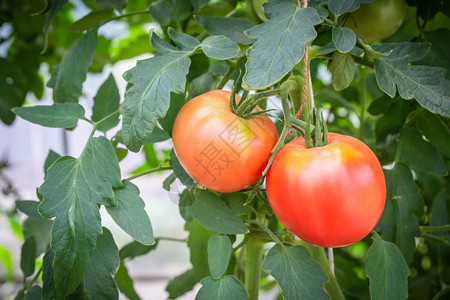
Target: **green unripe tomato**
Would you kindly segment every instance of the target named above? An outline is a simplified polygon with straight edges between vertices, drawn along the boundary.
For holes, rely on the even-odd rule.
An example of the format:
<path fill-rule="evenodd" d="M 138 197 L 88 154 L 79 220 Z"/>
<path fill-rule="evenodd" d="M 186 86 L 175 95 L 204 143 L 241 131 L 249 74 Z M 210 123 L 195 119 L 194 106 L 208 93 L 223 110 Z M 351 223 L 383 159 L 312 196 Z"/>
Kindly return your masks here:
<path fill-rule="evenodd" d="M 350 28 L 358 35 L 362 37 L 365 42 L 371 42 L 389 37 L 398 30 L 402 23 L 406 8 L 405 0 L 376 0 L 370 3 L 361 4 L 358 10 L 351 13 L 344 26 Z"/>
<path fill-rule="evenodd" d="M 265 15 L 264 12 L 263 4 L 269 1 L 267 0 L 253 0 L 253 6 L 255 11 L 257 15 L 261 20 L 265 22 L 268 21 L 268 20 Z"/>

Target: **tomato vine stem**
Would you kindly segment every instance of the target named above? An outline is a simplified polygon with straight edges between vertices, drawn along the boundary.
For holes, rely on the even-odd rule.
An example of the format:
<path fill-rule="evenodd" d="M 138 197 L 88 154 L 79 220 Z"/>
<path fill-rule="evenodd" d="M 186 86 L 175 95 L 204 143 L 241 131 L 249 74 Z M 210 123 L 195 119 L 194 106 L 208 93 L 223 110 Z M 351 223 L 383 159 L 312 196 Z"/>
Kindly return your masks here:
<path fill-rule="evenodd" d="M 142 172 L 138 174 L 133 175 L 125 179 L 126 180 L 130 181 L 139 177 L 156 172 L 167 170 L 172 170 L 172 167 L 166 166 L 167 167 L 160 166 L 156 168 L 155 168 Z"/>

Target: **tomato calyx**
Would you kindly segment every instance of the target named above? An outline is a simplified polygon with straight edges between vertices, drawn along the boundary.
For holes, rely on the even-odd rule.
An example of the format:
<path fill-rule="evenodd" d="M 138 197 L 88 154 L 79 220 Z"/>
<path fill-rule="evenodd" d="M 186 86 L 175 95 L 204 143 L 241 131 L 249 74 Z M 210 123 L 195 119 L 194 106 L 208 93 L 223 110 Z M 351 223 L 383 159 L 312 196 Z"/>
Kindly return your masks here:
<path fill-rule="evenodd" d="M 309 114 L 307 124 L 307 128 L 305 132 L 305 141 L 307 148 L 319 147 L 324 146 L 328 144 L 328 129 L 325 120 L 323 116 L 323 109 L 321 112 L 319 118 L 319 114 L 317 108 L 313 107 L 313 115 Z M 314 133 L 310 129 L 312 121 L 313 116 L 315 120 L 315 124 Z"/>

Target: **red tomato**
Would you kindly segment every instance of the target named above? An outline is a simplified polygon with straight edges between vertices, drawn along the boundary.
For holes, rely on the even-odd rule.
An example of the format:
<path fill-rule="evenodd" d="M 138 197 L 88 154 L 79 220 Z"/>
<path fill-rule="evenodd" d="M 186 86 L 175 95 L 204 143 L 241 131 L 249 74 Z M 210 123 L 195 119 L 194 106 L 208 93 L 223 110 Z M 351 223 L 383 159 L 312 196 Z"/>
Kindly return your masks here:
<path fill-rule="evenodd" d="M 231 92 L 220 90 L 214 90 L 193 98 L 182 107 L 175 120 L 173 131 L 173 137 L 174 149 L 181 164 L 192 178 L 202 186 L 220 192 L 233 192 L 241 190 L 255 183 L 260 177 L 271 155 L 270 151 L 276 143 L 278 138 L 277 130 L 270 118 L 261 115 L 247 119 L 239 117 L 232 112 L 229 103 Z M 236 96 L 237 101 L 241 98 Z"/>
<path fill-rule="evenodd" d="M 355 138 L 330 132 L 328 145 L 307 149 L 303 138 L 297 138 L 286 145 L 278 152 L 268 173 L 266 182 L 268 199 L 275 214 L 283 225 L 290 231 L 303 240 L 315 245 L 325 247 L 340 247 L 350 245 L 362 239 L 374 228 L 381 216 L 385 205 L 386 189 L 384 175 L 380 164 L 373 152 L 363 143 Z"/>

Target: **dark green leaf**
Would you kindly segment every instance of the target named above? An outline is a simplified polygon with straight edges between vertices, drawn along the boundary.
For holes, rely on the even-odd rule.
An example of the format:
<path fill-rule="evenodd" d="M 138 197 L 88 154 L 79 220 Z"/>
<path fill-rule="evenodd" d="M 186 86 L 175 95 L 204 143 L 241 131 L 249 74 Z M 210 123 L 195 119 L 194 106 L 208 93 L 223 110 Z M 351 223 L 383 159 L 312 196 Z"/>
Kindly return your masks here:
<path fill-rule="evenodd" d="M 374 46 L 375 50 L 382 52 L 392 51 L 388 57 L 375 58 L 375 73 L 378 84 L 385 93 L 392 97 L 396 96 L 397 88 L 401 97 L 405 99 L 410 99 L 414 98 L 424 107 L 431 112 L 450 117 L 450 82 L 445 78 L 446 70 L 441 68 L 415 65 L 410 65 L 411 62 L 417 61 L 424 57 L 428 51 L 428 45 L 422 44 L 405 42 L 397 44 L 386 44 Z"/>
<path fill-rule="evenodd" d="M 408 295 L 408 277 L 410 272 L 402 254 L 395 244 L 383 240 L 377 233 L 372 236 L 373 242 L 367 254 L 366 273 L 370 283 L 370 294 L 372 300 L 406 299 Z"/>
<path fill-rule="evenodd" d="M 176 32 L 173 28 L 169 27 L 168 29 L 168 33 L 170 37 L 176 44 L 178 46 L 182 49 L 180 50 L 188 51 L 192 51 L 197 48 L 200 44 L 200 42 L 194 37 L 190 35 L 186 34 L 182 32 Z"/>
<path fill-rule="evenodd" d="M 334 27 L 332 30 L 332 40 L 337 50 L 342 53 L 346 53 L 352 50 L 356 43 L 356 36 L 354 32 L 349 28 L 345 27 Z"/>
<path fill-rule="evenodd" d="M 34 285 L 36 286 L 32 286 L 31 288 L 27 290 L 24 300 L 41 300 L 42 289 L 40 286 Z"/>
<path fill-rule="evenodd" d="M 43 219 L 42 217 L 38 219 L 36 218 L 27 218 L 23 224 L 23 230 L 24 238 L 27 239 L 34 236 L 36 243 L 36 254 L 39 255 L 46 252 L 50 242 L 51 235 L 50 235 L 52 227 L 53 222 L 51 220 Z"/>
<path fill-rule="evenodd" d="M 16 202 L 16 208 L 29 217 L 38 219 L 42 219 L 42 217 L 39 213 L 38 210 L 38 206 L 40 203 L 39 201 L 23 200 L 19 200 L 17 201 Z"/>
<path fill-rule="evenodd" d="M 326 275 L 318 263 L 311 258 L 307 250 L 302 246 L 295 246 L 286 248 L 276 244 L 269 252 L 263 262 L 263 269 L 268 271 L 277 281 L 281 288 L 284 299 L 330 299 L 321 286 L 325 283 L 329 280 Z"/>
<path fill-rule="evenodd" d="M 151 44 L 155 51 L 159 54 L 163 54 L 173 52 L 178 53 L 181 51 L 180 50 L 171 44 L 167 42 L 161 38 L 155 33 L 152 30 L 150 41 L 151 39 Z"/>
<path fill-rule="evenodd" d="M 229 59 L 236 56 L 239 52 L 240 49 L 239 46 L 227 37 L 223 35 L 215 35 L 208 37 L 201 43 L 201 47 L 206 56 L 214 59 L 223 60 Z"/>
<path fill-rule="evenodd" d="M 217 17 L 197 16 L 196 20 L 209 34 L 214 35 L 222 35 L 226 36 L 235 42 L 241 44 L 248 45 L 252 44 L 255 40 L 248 37 L 243 32 L 251 28 L 255 25 L 248 20 L 228 17 Z"/>
<path fill-rule="evenodd" d="M 317 34 L 313 26 L 321 22 L 319 15 L 314 8 L 300 8 L 294 3 L 288 0 L 274 0 L 265 5 L 265 13 L 270 19 L 269 21 L 254 27 L 247 31 L 247 36 L 258 39 L 248 51 L 248 59 L 246 65 L 246 71 L 243 81 L 243 85 L 251 89 L 258 89 L 267 87 L 277 82 L 293 68 L 303 57 L 305 44 L 312 40 Z"/>
<path fill-rule="evenodd" d="M 194 204 L 194 197 L 193 192 L 188 189 L 185 189 L 180 196 L 179 208 L 180 214 L 186 222 L 190 222 L 193 220 L 192 211 L 191 213 L 193 202 Z"/>
<path fill-rule="evenodd" d="M 52 266 L 54 259 L 54 251 L 50 249 L 44 256 L 43 261 L 42 282 L 43 280 L 42 297 L 43 300 L 61 300 L 65 298 L 61 296 L 57 293 L 55 286 L 54 277 L 54 271 Z"/>
<path fill-rule="evenodd" d="M 149 9 L 150 13 L 155 20 L 161 25 L 165 26 L 169 24 L 170 22 L 171 16 L 171 12 L 169 4 L 165 1 L 161 0 L 159 1 L 150 3 Z"/>
<path fill-rule="evenodd" d="M 94 104 L 93 108 L 92 121 L 97 122 L 115 112 L 119 110 L 120 95 L 112 72 L 99 89 L 96 96 L 94 98 Z M 99 125 L 97 129 L 105 132 L 114 127 L 119 123 L 119 119 L 118 114 L 117 116 L 106 121 Z"/>
<path fill-rule="evenodd" d="M 0 73 L 0 118 L 5 124 L 10 124 L 14 121 L 15 117 L 14 113 L 10 111 L 13 107 L 17 107 L 22 105 L 25 101 L 26 93 L 24 83 L 26 79 L 20 68 L 11 62 L 3 58 L 0 58 L 0 69 L 2 70 Z"/>
<path fill-rule="evenodd" d="M 118 249 L 112 235 L 109 230 L 103 227 L 103 234 L 99 235 L 97 239 L 96 248 L 90 252 L 90 259 L 86 271 L 84 279 L 84 285 L 86 292 L 90 299 L 99 299 L 110 300 L 119 299 L 119 294 L 118 289 L 113 277 L 119 265 L 119 260 Z"/>
<path fill-rule="evenodd" d="M 37 255 L 36 250 L 36 241 L 35 239 L 32 235 L 31 237 L 27 238 L 22 246 L 20 265 L 23 272 L 25 278 L 26 277 L 30 276 L 34 273 L 35 267 L 35 259 Z"/>
<path fill-rule="evenodd" d="M 192 265 L 192 269 L 196 280 L 199 281 L 203 278 L 209 275 L 209 270 L 207 258 L 208 257 L 207 248 L 208 242 L 210 237 L 215 234 L 215 232 L 208 230 L 201 226 L 196 220 L 185 224 L 185 230 L 189 231 L 188 245 L 190 252 L 190 261 Z"/>
<path fill-rule="evenodd" d="M 96 27 L 109 20 L 113 13 L 113 9 L 111 8 L 105 8 L 107 9 L 103 9 L 92 11 L 91 12 L 75 22 L 67 28 L 71 31 L 78 32 L 82 32 L 85 30 L 90 29 Z"/>
<path fill-rule="evenodd" d="M 197 12 L 203 7 L 207 5 L 208 5 L 208 4 L 210 0 L 191 0 L 192 6 L 193 6 L 195 11 Z"/>
<path fill-rule="evenodd" d="M 241 193 L 225 193 L 220 195 L 220 198 L 227 203 L 228 206 L 233 210 L 235 214 L 240 215 L 245 215 L 251 213 L 252 213 L 252 209 L 248 206 L 244 205 L 248 199 L 248 195 Z"/>
<path fill-rule="evenodd" d="M 134 259 L 135 257 L 144 255 L 156 249 L 158 244 L 156 240 L 155 244 L 147 246 L 148 245 L 143 245 L 136 241 L 134 241 L 126 245 L 121 249 L 120 250 L 119 255 L 121 260 L 124 260 L 125 258 Z"/>
<path fill-rule="evenodd" d="M 448 189 L 444 188 L 440 190 L 440 191 L 436 196 L 433 201 L 433 204 L 431 212 L 430 222 L 430 226 L 444 226 L 448 224 L 449 224 L 449 218 L 447 206 L 446 201 L 447 190 Z M 442 236 L 449 233 L 447 232 L 435 232 L 434 235 L 441 236 Z"/>
<path fill-rule="evenodd" d="M 412 128 L 403 128 L 400 132 L 398 139 L 401 155 L 410 165 L 419 170 L 425 172 L 443 176 L 447 175 L 447 170 L 445 166 L 443 158 L 432 144 L 424 140 L 420 132 Z"/>
<path fill-rule="evenodd" d="M 123 261 L 121 260 L 116 274 L 115 275 L 114 279 L 121 293 L 123 293 L 128 299 L 133 300 L 139 300 L 141 299 L 135 290 L 133 285 L 133 281 L 131 277 L 129 276 L 128 271 Z"/>
<path fill-rule="evenodd" d="M 210 74 L 206 73 L 196 78 L 190 83 L 189 94 L 191 98 L 193 98 L 206 92 L 210 91 L 212 86 L 214 82 L 214 79 Z"/>
<path fill-rule="evenodd" d="M 171 93 L 170 98 L 170 106 L 168 111 L 165 117 L 159 120 L 159 123 L 166 133 L 170 136 L 172 136 L 172 132 L 174 123 L 177 115 L 182 106 L 185 104 L 185 94 L 179 94 Z"/>
<path fill-rule="evenodd" d="M 169 176 L 163 181 L 163 187 L 166 191 L 170 191 L 170 187 L 173 182 L 175 182 L 176 178 L 175 174 L 172 171 Z"/>
<path fill-rule="evenodd" d="M 450 30 L 448 29 L 443 28 L 430 32 L 425 32 L 424 34 L 427 41 L 431 44 L 431 48 L 427 55 L 418 63 L 430 66 L 441 67 L 445 68 L 447 71 L 447 79 L 450 75 L 450 54 L 448 50 L 450 47 Z"/>
<path fill-rule="evenodd" d="M 367 3 L 375 0 L 329 0 L 328 7 L 331 12 L 336 16 L 342 15 L 343 14 L 347 12 L 352 12 L 359 8 L 359 4 L 363 3 Z"/>
<path fill-rule="evenodd" d="M 46 86 L 53 88 L 53 99 L 56 103 L 73 102 L 78 102 L 78 98 L 81 93 L 83 82 L 85 81 L 89 65 L 91 64 L 97 41 L 97 32 L 93 30 L 85 34 L 71 45 L 72 46 L 64 53 L 63 57 L 56 70 L 53 72 L 51 77 Z"/>
<path fill-rule="evenodd" d="M 439 152 L 445 156 L 450 158 L 450 131 L 449 127 L 436 116 L 426 111 L 417 121 L 419 127 L 429 141 L 436 147 Z"/>
<path fill-rule="evenodd" d="M 123 78 L 132 85 L 125 95 L 125 100 L 122 105 L 123 122 L 122 133 L 125 144 L 131 151 L 137 152 L 154 128 L 158 119 L 164 117 L 169 109 L 170 101 L 170 92 L 180 93 L 184 92 L 186 76 L 188 72 L 190 63 L 190 59 L 186 57 L 185 53 L 167 53 L 161 56 L 156 56 L 145 60 L 139 61 L 135 67 L 125 73 Z"/>
<path fill-rule="evenodd" d="M 105 8 L 115 8 L 118 10 L 122 10 L 125 6 L 127 2 L 127 0 L 95 0 L 95 1 L 100 7 Z"/>
<path fill-rule="evenodd" d="M 332 62 L 330 67 L 332 75 L 332 83 L 335 89 L 338 91 L 342 90 L 348 87 L 353 80 L 356 70 L 356 66 L 354 61 L 350 54 L 347 53 L 345 54 L 338 52 L 334 52 Z"/>
<path fill-rule="evenodd" d="M 170 155 L 170 165 L 173 169 L 173 171 L 178 179 L 182 182 L 181 183 L 188 187 L 188 188 L 194 186 L 195 184 L 191 177 L 189 176 L 181 165 L 177 158 L 174 150 L 172 148 Z"/>
<path fill-rule="evenodd" d="M 165 141 L 171 138 L 165 131 L 158 127 L 155 127 L 151 134 L 146 138 L 145 143 L 146 144 L 153 144 L 159 142 Z"/>
<path fill-rule="evenodd" d="M 118 206 L 106 206 L 106 210 L 117 224 L 132 237 L 139 242 L 145 245 L 150 245 L 154 243 L 154 240 L 152 228 L 150 220 L 144 208 L 145 204 L 139 195 L 139 189 L 132 183 L 124 179 L 122 188 L 114 189 L 114 199 Z"/>
<path fill-rule="evenodd" d="M 397 162 L 393 169 L 385 171 L 387 187 L 387 194 L 385 207 L 381 218 L 377 226 L 381 231 L 381 236 L 386 240 L 392 241 L 399 247 L 407 262 L 411 261 L 413 253 L 415 249 L 415 241 L 414 237 L 420 236 L 419 222 L 423 212 L 423 200 L 414 181 L 410 170 L 406 164 Z"/>
<path fill-rule="evenodd" d="M 97 237 L 101 232 L 101 223 L 99 209 L 97 204 L 109 205 L 114 196 L 113 187 L 121 187 L 119 164 L 111 144 L 105 137 L 97 137 L 89 140 L 80 158 L 76 159 L 68 156 L 59 158 L 49 169 L 44 183 L 39 189 L 39 193 L 43 196 L 43 200 L 39 207 L 40 213 L 47 218 L 56 217 L 52 231 L 52 247 L 55 251 L 55 260 L 53 265 L 55 274 L 55 282 L 58 292 L 63 295 L 67 295 L 77 287 L 82 279 L 89 260 L 89 251 L 95 248 Z"/>
<path fill-rule="evenodd" d="M 175 21 L 182 21 L 186 19 L 190 16 L 191 12 L 192 4 L 191 6 L 191 1 L 185 0 L 172 0 L 171 13 L 172 19 Z"/>
<path fill-rule="evenodd" d="M 215 75 L 220 76 L 222 76 L 226 74 L 230 67 L 229 66 L 225 61 L 220 61 L 213 63 L 209 68 L 209 72 L 210 72 Z"/>
<path fill-rule="evenodd" d="M 76 103 L 63 103 L 59 104 L 57 103 L 50 106 L 17 107 L 12 110 L 15 114 L 24 119 L 35 124 L 47 127 L 72 128 L 76 126 L 78 122 L 78 120 L 84 117 L 84 110 L 82 106 Z"/>
<path fill-rule="evenodd" d="M 177 276 L 170 281 L 166 288 L 166 290 L 169 294 L 169 299 L 175 299 L 183 295 L 187 292 L 193 289 L 193 288 L 196 284 L 198 282 L 195 277 L 192 269 L 191 269 L 187 271 L 178 276 Z"/>
<path fill-rule="evenodd" d="M 213 299 L 218 300 L 244 300 L 248 298 L 248 294 L 245 287 L 236 277 L 232 276 L 226 276 L 218 280 L 215 280 L 210 277 L 205 278 L 201 280 L 202 287 L 196 296 L 195 300 L 209 300 Z"/>
<path fill-rule="evenodd" d="M 44 51 L 47 47 L 48 37 L 48 29 L 52 20 L 64 6 L 68 1 L 69 0 L 47 0 L 47 7 L 43 10 L 46 12 L 44 25 L 43 29 L 45 40 Z"/>
<path fill-rule="evenodd" d="M 232 245 L 230 239 L 225 235 L 215 235 L 209 238 L 207 252 L 208 250 L 208 257 L 209 267 L 211 274 L 214 279 L 218 279 L 224 274 L 227 269 L 230 259 L 232 249 Z"/>
<path fill-rule="evenodd" d="M 242 220 L 235 214 L 233 210 L 226 205 L 216 194 L 206 191 L 199 191 L 195 195 L 195 201 L 191 209 L 192 216 L 198 220 L 201 225 L 207 228 L 223 234 L 245 234 L 248 230 Z"/>
<path fill-rule="evenodd" d="M 60 159 L 61 155 L 51 150 L 50 150 L 46 158 L 44 165 L 44 171 L 46 177 L 48 169 L 59 157 Z"/>

